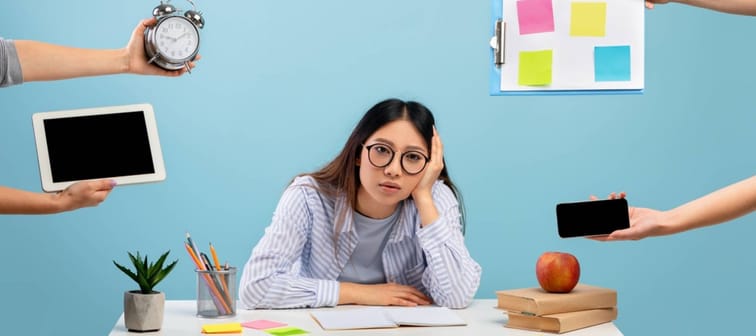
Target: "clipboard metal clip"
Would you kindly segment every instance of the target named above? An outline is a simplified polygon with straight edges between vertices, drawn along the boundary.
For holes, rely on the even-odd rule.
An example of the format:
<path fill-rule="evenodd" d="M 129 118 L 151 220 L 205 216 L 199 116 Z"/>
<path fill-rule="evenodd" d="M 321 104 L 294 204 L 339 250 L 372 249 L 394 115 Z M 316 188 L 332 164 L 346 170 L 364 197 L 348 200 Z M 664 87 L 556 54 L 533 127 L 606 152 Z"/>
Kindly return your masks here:
<path fill-rule="evenodd" d="M 502 19 L 498 19 L 495 24 L 494 28 L 495 32 L 495 36 L 492 37 L 490 41 L 490 45 L 494 50 L 494 63 L 497 67 L 501 67 L 505 62 L 505 40 L 506 24 Z"/>

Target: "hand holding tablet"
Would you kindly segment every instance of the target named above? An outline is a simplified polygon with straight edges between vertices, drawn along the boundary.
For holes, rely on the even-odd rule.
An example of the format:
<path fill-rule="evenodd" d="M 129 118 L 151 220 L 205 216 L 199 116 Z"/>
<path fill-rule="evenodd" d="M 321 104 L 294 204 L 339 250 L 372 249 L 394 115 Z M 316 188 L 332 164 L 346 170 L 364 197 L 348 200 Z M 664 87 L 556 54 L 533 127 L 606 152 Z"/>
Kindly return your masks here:
<path fill-rule="evenodd" d="M 116 184 L 114 180 L 110 179 L 101 179 L 103 180 L 86 181 L 82 181 L 71 184 L 70 186 L 52 196 L 56 201 L 57 207 L 54 212 L 68 211 L 85 207 L 91 207 L 96 206 L 105 200 Z"/>
<path fill-rule="evenodd" d="M 153 109 L 150 104 L 128 105 L 35 113 L 32 117 L 43 191 L 51 192 L 63 190 L 77 181 L 104 179 L 112 179 L 119 185 L 163 181 L 166 175 Z"/>

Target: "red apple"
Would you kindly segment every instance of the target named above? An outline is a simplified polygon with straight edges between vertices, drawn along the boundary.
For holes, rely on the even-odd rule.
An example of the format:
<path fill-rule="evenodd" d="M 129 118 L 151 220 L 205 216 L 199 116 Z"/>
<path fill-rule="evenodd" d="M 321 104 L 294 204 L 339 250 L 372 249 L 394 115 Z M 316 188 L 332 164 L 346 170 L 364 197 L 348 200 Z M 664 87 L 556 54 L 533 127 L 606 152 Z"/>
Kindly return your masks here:
<path fill-rule="evenodd" d="M 544 252 L 538 259 L 536 265 L 536 274 L 539 284 L 545 291 L 555 293 L 568 293 L 577 285 L 580 275 L 580 266 L 576 257 L 572 254 L 560 252 Z"/>

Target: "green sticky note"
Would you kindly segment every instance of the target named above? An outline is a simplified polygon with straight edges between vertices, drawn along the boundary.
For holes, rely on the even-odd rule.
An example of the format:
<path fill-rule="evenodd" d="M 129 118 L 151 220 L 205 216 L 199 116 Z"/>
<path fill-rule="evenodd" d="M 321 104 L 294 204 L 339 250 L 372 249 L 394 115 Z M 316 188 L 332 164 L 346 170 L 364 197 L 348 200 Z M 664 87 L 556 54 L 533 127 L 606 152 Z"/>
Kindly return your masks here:
<path fill-rule="evenodd" d="M 519 55 L 519 65 L 518 84 L 526 86 L 541 86 L 551 84 L 552 80 L 552 50 L 543 50 L 539 51 L 521 51 Z"/>
<path fill-rule="evenodd" d="M 281 336 L 288 336 L 293 335 L 308 334 L 308 332 L 299 328 L 295 327 L 281 327 L 277 328 L 266 329 L 263 331 L 272 335 Z"/>
<path fill-rule="evenodd" d="M 605 36 L 606 30 L 606 2 L 571 2 L 571 13 L 570 36 L 582 36 L 601 37 Z"/>

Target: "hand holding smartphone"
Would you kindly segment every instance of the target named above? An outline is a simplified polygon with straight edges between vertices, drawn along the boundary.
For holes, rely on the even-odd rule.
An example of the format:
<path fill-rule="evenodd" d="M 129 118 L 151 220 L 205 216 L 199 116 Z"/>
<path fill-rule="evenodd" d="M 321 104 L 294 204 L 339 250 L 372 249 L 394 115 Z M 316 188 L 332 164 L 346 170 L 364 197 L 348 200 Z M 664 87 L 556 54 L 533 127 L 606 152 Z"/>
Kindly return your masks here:
<path fill-rule="evenodd" d="M 559 236 L 563 238 L 591 236 L 607 235 L 616 230 L 629 228 L 629 221 L 628 204 L 625 198 L 618 199 L 602 200 L 557 204 L 556 209 L 557 221 Z"/>

